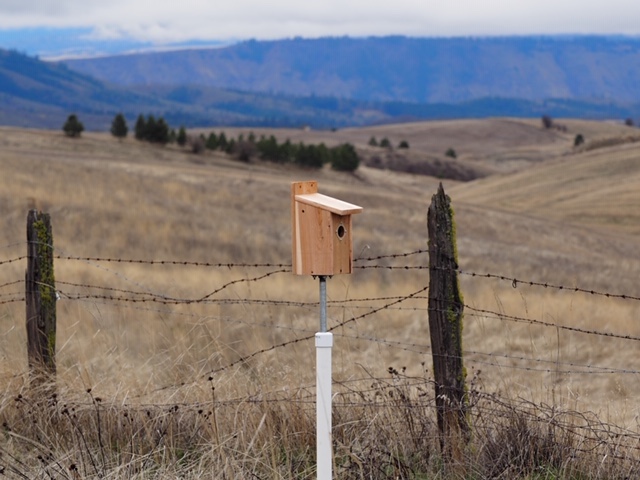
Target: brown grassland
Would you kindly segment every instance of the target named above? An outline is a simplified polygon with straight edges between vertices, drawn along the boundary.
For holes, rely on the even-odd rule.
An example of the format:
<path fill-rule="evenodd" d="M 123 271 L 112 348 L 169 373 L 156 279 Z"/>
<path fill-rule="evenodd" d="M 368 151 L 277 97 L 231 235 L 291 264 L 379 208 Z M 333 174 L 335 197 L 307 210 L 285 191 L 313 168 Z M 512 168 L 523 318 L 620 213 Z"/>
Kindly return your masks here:
<path fill-rule="evenodd" d="M 196 155 L 174 146 L 159 147 L 127 139 L 121 142 L 104 133 L 84 133 L 80 139 L 65 138 L 61 132 L 0 128 L 0 420 L 0 473 L 11 478 L 314 478 L 314 334 L 317 329 L 317 282 L 290 274 L 290 182 L 317 179 L 321 192 L 365 207 L 354 219 L 354 274 L 329 279 L 329 327 L 335 327 L 334 370 L 335 395 L 334 440 L 336 478 L 631 478 L 639 474 L 637 445 L 640 432 L 639 380 L 640 298 L 640 145 L 627 127 L 615 123 L 563 120 L 567 132 L 542 129 L 539 120 L 489 119 L 382 126 L 326 132 L 294 130 L 253 130 L 297 142 L 354 143 L 365 157 L 377 152 L 367 144 L 371 137 L 408 141 L 416 161 L 445 161 L 444 152 L 451 146 L 459 153 L 456 161 L 485 175 L 471 182 L 441 180 L 455 210 L 461 285 L 466 306 L 463 337 L 470 392 L 473 439 L 448 462 L 440 456 L 435 425 L 427 311 L 428 268 L 393 269 L 389 266 L 428 267 L 427 253 L 390 257 L 427 249 L 426 210 L 441 179 L 362 166 L 355 174 L 304 170 L 254 160 L 245 164 L 218 152 Z M 56 394 L 42 398 L 29 387 L 22 295 L 25 260 L 7 262 L 26 254 L 25 215 L 31 207 L 51 213 L 56 256 L 55 274 L 59 292 Z M 104 259 L 170 260 L 205 263 L 210 266 L 113 262 Z M 582 148 L 572 147 L 577 132 L 588 140 Z M 510 280 L 475 276 L 470 273 L 504 275 Z M 227 129 L 228 137 L 250 130 Z M 201 300 L 177 305 L 172 299 Z M 549 289 L 529 282 L 564 286 Z"/>

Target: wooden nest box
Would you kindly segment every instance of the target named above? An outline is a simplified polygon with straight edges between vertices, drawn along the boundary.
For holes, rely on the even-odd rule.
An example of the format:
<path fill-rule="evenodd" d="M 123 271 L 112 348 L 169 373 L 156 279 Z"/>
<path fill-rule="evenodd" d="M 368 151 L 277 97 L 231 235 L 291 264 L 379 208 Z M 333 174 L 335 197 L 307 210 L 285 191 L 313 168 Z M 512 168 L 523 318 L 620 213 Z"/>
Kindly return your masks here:
<path fill-rule="evenodd" d="M 361 207 L 318 193 L 318 186 L 316 181 L 294 182 L 291 189 L 292 221 L 292 244 L 293 274 L 298 275 L 329 276 L 340 274 L 350 274 L 352 270 L 352 262 L 353 256 L 351 226 L 352 226 L 351 215 L 362 212 Z"/>

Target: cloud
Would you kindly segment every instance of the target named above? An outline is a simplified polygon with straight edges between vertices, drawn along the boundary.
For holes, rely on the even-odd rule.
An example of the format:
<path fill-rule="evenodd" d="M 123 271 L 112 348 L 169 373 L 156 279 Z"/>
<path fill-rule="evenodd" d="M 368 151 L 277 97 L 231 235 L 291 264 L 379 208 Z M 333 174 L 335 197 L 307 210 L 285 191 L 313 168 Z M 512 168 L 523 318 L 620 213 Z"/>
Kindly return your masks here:
<path fill-rule="evenodd" d="M 332 0 L 304 2 L 297 0 L 235 0 L 227 2 L 212 2 L 208 0 L 160 0 L 150 3 L 146 0 L 1 0 L 0 5 L 0 28 L 12 28 L 46 26 L 55 27 L 89 27 L 94 38 L 113 39 L 131 39 L 164 43 L 201 39 L 238 39 L 247 38 L 270 39 L 296 36 L 313 37 L 332 35 L 360 36 L 398 34 L 420 36 L 493 35 L 522 34 L 601 33 L 640 34 L 640 3 L 635 0 L 610 0 L 606 2 L 588 2 L 573 0 L 521 0 L 510 2 L 491 0 L 395 0 L 391 2 L 373 2 L 361 0 Z"/>

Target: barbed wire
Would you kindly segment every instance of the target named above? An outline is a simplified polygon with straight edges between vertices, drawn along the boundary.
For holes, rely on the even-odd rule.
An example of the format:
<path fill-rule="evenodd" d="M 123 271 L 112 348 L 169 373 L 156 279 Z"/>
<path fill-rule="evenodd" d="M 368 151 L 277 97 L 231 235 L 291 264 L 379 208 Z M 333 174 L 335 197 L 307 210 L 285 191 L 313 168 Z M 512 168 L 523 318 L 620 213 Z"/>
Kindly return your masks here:
<path fill-rule="evenodd" d="M 286 273 L 288 270 L 275 270 L 255 277 L 236 279 L 228 282 L 217 288 L 211 292 L 201 297 L 195 298 L 176 298 L 164 295 L 147 292 L 138 292 L 130 290 L 119 289 L 108 287 L 102 287 L 103 289 L 133 295 L 146 295 L 149 297 L 138 297 L 134 298 L 122 296 L 110 295 L 82 294 L 67 293 L 58 289 L 58 293 L 68 299 L 96 299 L 136 303 L 153 302 L 159 303 L 167 305 L 174 304 L 190 304 L 203 303 L 207 301 L 214 295 L 234 285 L 242 283 L 257 282 L 279 273 Z M 77 284 L 70 282 L 65 282 L 59 281 L 60 284 L 78 287 L 95 288 L 89 285 Z"/>
<path fill-rule="evenodd" d="M 14 285 L 19 284 L 24 284 L 24 279 L 20 279 L 22 280 L 17 280 L 9 282 L 2 284 L 0 284 L 0 289 L 5 287 Z"/>
<path fill-rule="evenodd" d="M 0 265 L 3 265 L 13 263 L 20 261 L 21 261 L 27 258 L 27 256 L 22 256 L 18 257 L 6 260 L 2 260 L 0 261 Z"/>
<path fill-rule="evenodd" d="M 391 258 L 395 259 L 396 258 L 403 258 L 424 253 L 428 253 L 428 249 L 420 249 L 418 250 L 404 253 L 392 254 L 381 255 L 373 257 L 359 258 L 355 258 L 354 261 L 355 263 L 360 262 L 370 261 L 374 261 Z"/>
<path fill-rule="evenodd" d="M 159 265 L 190 266 L 214 268 L 261 268 L 291 268 L 291 263 L 216 263 L 196 261 L 170 260 L 155 260 L 127 259 L 111 257 L 85 257 L 66 255 L 55 255 L 54 258 L 64 260 L 69 260 L 87 262 L 120 263 Z"/>
<path fill-rule="evenodd" d="M 123 294 L 113 295 L 86 294 L 57 290 L 64 298 L 74 300 L 98 300 L 137 303 L 153 302 L 168 305 L 203 303 L 256 304 L 310 308 L 318 305 L 318 302 L 297 302 L 262 299 L 212 299 L 215 294 L 235 284 L 247 282 L 256 282 L 278 273 L 288 273 L 289 264 L 252 263 L 217 263 L 158 260 L 144 260 L 58 255 L 59 259 L 93 262 L 142 263 L 164 265 L 186 265 L 216 268 L 254 268 L 277 267 L 281 269 L 250 278 L 236 279 L 226 283 L 204 296 L 195 298 L 177 298 L 168 295 L 102 286 L 59 281 L 58 284 L 77 288 L 94 289 Z M 347 306 L 353 309 L 369 309 L 366 313 L 351 318 L 331 328 L 333 330 L 353 321 L 386 309 L 401 309 L 427 312 L 429 308 L 415 307 L 400 307 L 394 306 L 411 298 L 425 300 L 429 298 L 417 294 L 427 290 L 428 286 L 407 296 L 383 297 L 375 297 L 329 301 L 328 306 Z M 501 319 L 538 325 L 581 333 L 637 341 L 640 337 L 610 332 L 605 332 L 557 324 L 536 319 L 522 317 L 464 305 L 478 316 L 490 316 Z M 523 285 L 555 289 L 623 299 L 640 300 L 640 298 L 624 294 L 619 294 L 533 281 L 527 281 L 508 276 L 457 270 L 460 274 L 480 278 L 487 278 L 510 282 L 514 288 Z M 485 362 L 476 359 L 475 362 L 504 368 L 516 368 L 534 371 L 565 373 L 639 373 L 635 370 L 617 369 L 589 365 L 565 364 L 571 368 L 581 368 L 589 370 L 565 370 L 537 368 L 525 366 L 506 365 L 495 362 Z M 373 341 L 418 353 L 428 353 L 427 347 L 417 345 L 359 336 L 351 336 L 363 340 Z M 253 353 L 238 360 L 234 365 L 276 348 L 312 338 L 308 336 L 303 338 L 291 340 Z M 386 258 L 400 258 L 424 253 L 428 250 L 418 251 L 358 259 L 360 261 L 375 261 Z M 543 362 L 539 359 L 477 352 L 468 353 L 522 361 Z M 358 268 L 426 269 L 430 267 L 369 265 Z M 24 301 L 24 296 L 3 300 L 0 304 Z M 388 302 L 378 309 L 365 304 L 380 301 Z M 0 285 L 0 288 L 24 282 L 22 279 Z M 0 263 L 16 262 L 27 257 L 23 256 Z M 2 296 L 21 295 L 15 292 L 1 294 Z M 289 328 L 292 332 L 297 329 Z"/>
<path fill-rule="evenodd" d="M 541 282 L 517 279 L 518 278 L 488 273 L 469 272 L 462 270 L 457 270 L 459 274 L 478 278 L 497 279 L 497 280 L 510 282 L 513 288 L 516 288 L 520 285 L 532 286 L 571 292 L 582 293 L 610 298 L 616 298 L 620 299 L 640 301 L 640 297 L 624 294 L 620 294 L 600 291 L 593 289 L 588 289 L 580 287 L 570 287 L 562 285 L 553 284 L 546 282 Z"/>
<path fill-rule="evenodd" d="M 4 300 L 0 300 L 0 305 L 3 305 L 12 303 L 25 302 L 25 297 L 19 297 L 17 298 L 10 299 Z"/>
<path fill-rule="evenodd" d="M 71 255 L 64 253 L 53 256 L 57 259 L 88 262 L 123 263 L 159 265 L 192 266 L 214 268 L 268 268 L 291 269 L 291 263 L 243 263 L 237 262 L 233 263 L 220 263 L 182 260 L 128 259 L 113 257 L 88 256 L 86 257 Z M 479 278 L 484 278 L 510 282 L 515 289 L 520 285 L 532 286 L 602 296 L 609 298 L 626 299 L 640 301 L 640 296 L 602 291 L 576 286 L 569 286 L 537 281 L 520 279 L 506 275 L 491 273 L 482 273 L 455 268 L 440 267 L 440 269 L 457 271 L 461 275 Z M 427 248 L 402 253 L 388 254 L 354 259 L 354 263 L 377 261 L 384 259 L 390 259 L 405 258 L 429 252 Z M 428 265 L 355 265 L 354 269 L 426 270 L 433 268 Z M 27 255 L 11 259 L 0 261 L 0 265 L 20 261 L 27 258 Z M 23 244 L 24 242 L 8 245 L 10 246 Z"/>
<path fill-rule="evenodd" d="M 640 337 L 629 335 L 617 334 L 610 332 L 605 332 L 552 323 L 541 320 L 509 315 L 500 312 L 496 312 L 489 310 L 476 308 L 465 304 L 464 307 L 475 312 L 480 314 L 493 316 L 498 318 L 512 321 L 532 324 L 580 333 L 635 341 L 640 341 Z"/>
<path fill-rule="evenodd" d="M 279 343 L 267 348 L 261 349 L 250 354 L 244 356 L 224 366 L 211 370 L 208 375 L 211 376 L 245 362 L 257 356 L 274 350 L 283 347 L 314 338 L 315 334 Z M 405 301 L 425 291 L 429 287 L 425 287 L 402 298 L 391 302 L 381 307 L 373 309 L 370 311 L 360 315 L 349 318 L 328 329 L 329 333 L 350 323 L 367 317 L 385 309 L 385 308 Z"/>

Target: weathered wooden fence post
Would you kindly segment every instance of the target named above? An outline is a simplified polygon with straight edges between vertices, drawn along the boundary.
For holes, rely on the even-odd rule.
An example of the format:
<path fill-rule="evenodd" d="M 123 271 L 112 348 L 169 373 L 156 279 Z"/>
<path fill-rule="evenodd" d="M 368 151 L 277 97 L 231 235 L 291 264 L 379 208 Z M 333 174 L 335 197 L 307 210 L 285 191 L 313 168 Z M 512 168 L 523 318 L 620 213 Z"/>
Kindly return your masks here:
<path fill-rule="evenodd" d="M 43 213 L 36 210 L 30 210 L 27 219 L 27 267 L 25 279 L 26 317 L 28 362 L 32 379 L 36 384 L 46 380 L 53 380 L 56 372 L 55 356 L 56 342 L 56 295 L 53 265 L 53 239 L 50 218 L 49 214 Z"/>
<path fill-rule="evenodd" d="M 441 183 L 438 191 L 433 197 L 428 213 L 429 257 L 430 261 L 429 304 L 429 325 L 433 360 L 437 416 L 441 447 L 444 455 L 449 456 L 460 442 L 465 442 L 469 435 L 469 427 L 467 415 L 467 406 L 468 400 L 465 388 L 466 371 L 463 366 L 462 351 L 462 329 L 463 303 L 457 276 L 457 255 L 454 219 L 449 197 L 445 193 Z"/>

